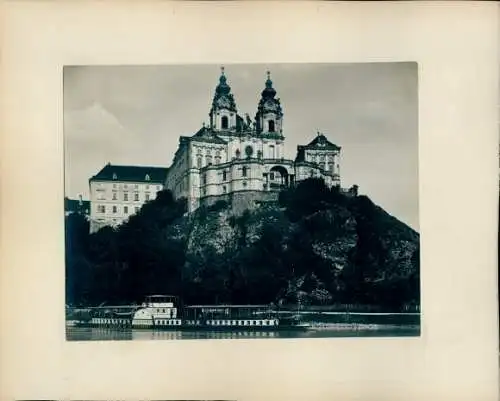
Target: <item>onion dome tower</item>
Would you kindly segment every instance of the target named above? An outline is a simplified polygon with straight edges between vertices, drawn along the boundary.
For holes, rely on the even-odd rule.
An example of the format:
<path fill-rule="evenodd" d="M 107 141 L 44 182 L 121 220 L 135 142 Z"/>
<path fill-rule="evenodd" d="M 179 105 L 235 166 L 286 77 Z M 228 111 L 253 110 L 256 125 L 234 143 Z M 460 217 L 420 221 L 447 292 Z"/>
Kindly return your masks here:
<path fill-rule="evenodd" d="M 273 87 L 273 83 L 270 77 L 270 72 L 267 70 L 267 78 L 264 89 L 261 93 L 261 98 L 259 102 L 256 117 L 255 116 L 257 133 L 262 134 L 267 134 L 277 136 L 282 136 L 282 120 L 283 114 L 279 98 L 275 98 L 276 94 L 276 91 Z"/>
<path fill-rule="evenodd" d="M 237 111 L 236 104 L 229 85 L 228 85 L 224 70 L 224 67 L 221 67 L 221 74 L 219 78 L 219 82 L 216 88 L 212 103 L 211 109 L 209 114 L 210 118 L 210 129 L 217 131 L 228 131 L 236 129 Z"/>

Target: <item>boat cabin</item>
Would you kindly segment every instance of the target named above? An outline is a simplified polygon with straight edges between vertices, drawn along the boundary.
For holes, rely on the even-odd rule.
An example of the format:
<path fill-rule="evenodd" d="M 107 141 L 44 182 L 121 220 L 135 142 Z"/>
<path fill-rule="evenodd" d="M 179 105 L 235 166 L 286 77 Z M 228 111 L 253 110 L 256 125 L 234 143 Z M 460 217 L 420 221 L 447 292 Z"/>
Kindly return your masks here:
<path fill-rule="evenodd" d="M 192 305 L 184 307 L 184 311 L 186 318 L 199 319 L 197 318 L 212 319 L 255 319 L 259 318 L 261 319 L 265 318 L 269 319 L 274 317 L 274 314 L 269 305 Z"/>
<path fill-rule="evenodd" d="M 145 298 L 145 301 L 142 306 L 150 308 L 174 308 L 177 301 L 177 296 L 163 295 L 150 295 Z"/>

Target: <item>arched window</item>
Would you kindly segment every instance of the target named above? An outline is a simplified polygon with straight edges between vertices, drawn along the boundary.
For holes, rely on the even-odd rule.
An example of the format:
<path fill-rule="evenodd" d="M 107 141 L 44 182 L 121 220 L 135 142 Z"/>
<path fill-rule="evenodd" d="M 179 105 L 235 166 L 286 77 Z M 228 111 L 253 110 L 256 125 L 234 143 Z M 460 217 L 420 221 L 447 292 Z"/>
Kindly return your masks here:
<path fill-rule="evenodd" d="M 235 153 L 236 157 L 236 158 L 240 158 L 241 153 L 239 149 L 236 149 Z"/>
<path fill-rule="evenodd" d="M 227 129 L 228 127 L 228 117 L 226 116 L 222 116 L 221 121 L 221 125 L 222 129 Z"/>
<path fill-rule="evenodd" d="M 145 180 L 148 181 L 150 180 L 150 176 L 147 174 L 146 173 Z"/>
<path fill-rule="evenodd" d="M 115 173 L 113 173 L 112 178 L 114 180 L 118 179 L 117 178 L 117 174 Z"/>
<path fill-rule="evenodd" d="M 203 157 L 199 156 L 197 158 L 197 168 L 201 168 L 202 166 L 202 158 Z"/>
<path fill-rule="evenodd" d="M 268 131 L 270 132 L 274 132 L 275 130 L 275 122 L 273 120 L 269 120 L 268 123 Z"/>
<path fill-rule="evenodd" d="M 242 169 L 242 176 L 245 177 L 247 176 L 247 172 L 248 168 L 245 166 L 243 166 Z"/>
<path fill-rule="evenodd" d="M 206 157 L 206 165 L 209 166 L 212 164 L 212 156 L 208 155 Z"/>

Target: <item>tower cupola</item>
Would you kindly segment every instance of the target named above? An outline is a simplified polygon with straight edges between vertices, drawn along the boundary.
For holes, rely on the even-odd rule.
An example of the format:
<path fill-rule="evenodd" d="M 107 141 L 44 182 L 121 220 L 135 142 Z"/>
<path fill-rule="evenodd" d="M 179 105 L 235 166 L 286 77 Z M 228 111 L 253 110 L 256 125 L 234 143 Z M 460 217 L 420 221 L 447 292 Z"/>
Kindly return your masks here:
<path fill-rule="evenodd" d="M 277 92 L 276 91 L 273 86 L 269 71 L 267 71 L 267 79 L 265 82 L 265 87 L 261 94 L 261 98 L 259 102 L 256 117 L 256 124 L 257 132 L 261 134 L 269 134 L 269 135 L 282 137 L 282 119 L 283 115 L 279 97 L 275 98 Z"/>
<path fill-rule="evenodd" d="M 210 127 L 212 130 L 223 131 L 236 130 L 237 112 L 236 104 L 230 87 L 227 82 L 227 79 L 225 75 L 224 67 L 221 67 L 221 74 L 219 78 L 219 82 L 216 87 L 209 116 L 210 116 Z"/>
<path fill-rule="evenodd" d="M 276 91 L 273 87 L 273 83 L 271 79 L 270 78 L 270 71 L 267 71 L 267 79 L 265 83 L 265 88 L 262 92 L 261 94 L 262 98 L 267 99 L 274 99 L 275 95 L 276 95 Z"/>

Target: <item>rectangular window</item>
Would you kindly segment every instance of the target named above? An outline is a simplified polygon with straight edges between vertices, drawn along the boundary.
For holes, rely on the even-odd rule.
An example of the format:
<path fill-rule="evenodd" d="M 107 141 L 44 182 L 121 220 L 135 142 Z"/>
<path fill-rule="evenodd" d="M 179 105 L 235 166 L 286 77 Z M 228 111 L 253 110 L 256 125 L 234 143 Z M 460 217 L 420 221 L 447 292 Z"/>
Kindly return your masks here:
<path fill-rule="evenodd" d="M 135 193 L 134 196 L 134 201 L 139 201 L 139 193 Z"/>
<path fill-rule="evenodd" d="M 147 193 L 145 195 L 145 200 L 148 201 L 150 200 L 150 195 L 151 194 Z"/>
<path fill-rule="evenodd" d="M 123 195 L 123 199 L 124 201 L 128 201 L 128 193 L 124 193 Z"/>
<path fill-rule="evenodd" d="M 146 185 L 146 190 L 149 190 L 149 185 Z"/>
<path fill-rule="evenodd" d="M 117 200 L 117 194 L 114 190 L 112 197 L 112 200 Z"/>
<path fill-rule="evenodd" d="M 124 206 L 124 213 L 127 214 L 128 214 L 128 207 L 126 206 Z"/>
<path fill-rule="evenodd" d="M 139 207 L 135 207 L 134 209 L 136 214 L 139 210 Z"/>
<path fill-rule="evenodd" d="M 105 213 L 105 206 L 103 205 L 99 205 L 98 208 L 98 212 L 101 213 Z"/>
<path fill-rule="evenodd" d="M 115 213 L 117 213 L 117 207 L 115 206 L 112 207 L 112 212 Z"/>
<path fill-rule="evenodd" d="M 226 181 L 227 179 L 227 172 L 225 171 L 223 171 L 223 181 Z"/>

